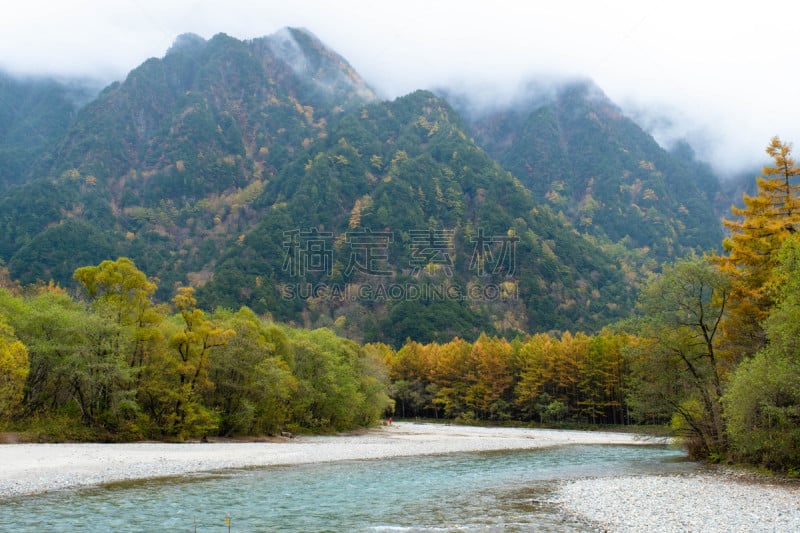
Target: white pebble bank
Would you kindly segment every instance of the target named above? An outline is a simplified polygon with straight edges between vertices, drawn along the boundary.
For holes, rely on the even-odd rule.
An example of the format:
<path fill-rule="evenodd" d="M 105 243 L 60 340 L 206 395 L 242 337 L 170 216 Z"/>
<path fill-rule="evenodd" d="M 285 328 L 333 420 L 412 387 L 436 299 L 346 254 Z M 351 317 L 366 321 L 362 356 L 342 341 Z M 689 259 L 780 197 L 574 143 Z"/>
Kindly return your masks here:
<path fill-rule="evenodd" d="M 690 474 L 667 476 L 652 475 L 581 479 L 563 482 L 553 498 L 566 513 L 603 531 L 616 532 L 785 532 L 800 531 L 800 487 L 795 485 L 746 481 L 734 476 L 723 474 Z"/>
<path fill-rule="evenodd" d="M 569 444 L 644 444 L 651 443 L 632 434 L 514 428 L 487 428 L 450 425 L 404 423 L 369 430 L 361 434 L 323 437 L 300 437 L 279 442 L 250 442 L 98 444 L 94 443 L 16 444 L 0 445 L 0 498 L 4 497 L 129 480 L 190 474 L 236 468 L 255 467 L 435 454 L 539 448 Z"/>

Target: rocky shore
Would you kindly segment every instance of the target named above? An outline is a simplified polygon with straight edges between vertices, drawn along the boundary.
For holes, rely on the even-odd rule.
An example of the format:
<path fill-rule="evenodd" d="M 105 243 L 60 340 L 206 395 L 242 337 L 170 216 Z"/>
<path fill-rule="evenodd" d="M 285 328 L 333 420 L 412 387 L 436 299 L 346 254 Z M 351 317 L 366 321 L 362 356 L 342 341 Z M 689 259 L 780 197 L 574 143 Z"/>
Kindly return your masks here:
<path fill-rule="evenodd" d="M 800 485 L 751 479 L 728 472 L 704 473 L 668 476 L 656 475 L 593 478 L 564 481 L 553 498 L 565 513 L 587 524 L 587 528 L 611 532 L 777 532 L 800 531 Z"/>
<path fill-rule="evenodd" d="M 237 468 L 283 465 L 463 452 L 526 449 L 574 444 L 638 444 L 648 442 L 633 434 L 512 428 L 488 428 L 432 424 L 401 423 L 369 430 L 359 434 L 293 438 L 265 442 L 153 443 L 107 444 L 83 443 L 35 444 L 0 444 L 0 498 L 128 480 L 164 477 Z"/>

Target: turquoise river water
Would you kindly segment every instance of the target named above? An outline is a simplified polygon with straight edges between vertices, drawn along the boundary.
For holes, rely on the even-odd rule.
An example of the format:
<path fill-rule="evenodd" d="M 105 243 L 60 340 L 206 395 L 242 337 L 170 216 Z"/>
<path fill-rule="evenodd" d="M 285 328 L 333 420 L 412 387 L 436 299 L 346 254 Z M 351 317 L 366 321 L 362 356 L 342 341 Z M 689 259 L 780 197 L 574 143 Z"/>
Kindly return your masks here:
<path fill-rule="evenodd" d="M 692 471 L 697 465 L 683 460 L 683 451 L 660 446 L 567 446 L 542 450 L 441 455 L 238 470 L 184 477 L 125 483 L 0 500 L 0 530 L 12 532 L 70 532 L 77 531 L 140 532 L 251 532 L 255 531 L 342 532 L 367 531 L 384 532 L 425 531 L 584 531 L 587 527 L 573 521 L 548 500 L 559 480 L 581 477 Z"/>

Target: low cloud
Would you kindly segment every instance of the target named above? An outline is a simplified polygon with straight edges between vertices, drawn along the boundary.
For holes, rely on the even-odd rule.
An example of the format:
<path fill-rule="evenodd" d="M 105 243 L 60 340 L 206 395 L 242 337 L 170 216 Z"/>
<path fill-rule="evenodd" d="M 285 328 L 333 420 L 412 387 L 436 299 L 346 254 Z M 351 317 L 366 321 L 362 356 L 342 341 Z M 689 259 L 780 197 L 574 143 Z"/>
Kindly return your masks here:
<path fill-rule="evenodd" d="M 89 0 L 55 3 L 44 0 L 15 1 L 4 8 L 4 28 L 0 35 L 0 68 L 19 73 L 49 73 L 118 80 L 149 57 L 162 57 L 178 35 L 191 31 L 207 39 L 220 31 L 241 39 L 261 38 L 286 26 L 306 27 L 346 59 L 384 98 L 393 98 L 420 88 L 454 87 L 476 89 L 479 100 L 501 102 L 514 96 L 524 80 L 590 78 L 628 114 L 640 122 L 665 144 L 683 136 L 692 143 L 698 156 L 713 165 L 723 176 L 764 162 L 763 149 L 773 134 L 800 144 L 800 108 L 795 103 L 799 75 L 791 62 L 796 45 L 792 31 L 775 31 L 776 18 L 789 24 L 800 10 L 793 2 L 778 0 L 766 8 L 749 5 L 726 5 L 723 14 L 717 6 L 683 0 L 657 4 L 627 0 L 610 3 L 583 1 L 559 3 L 496 1 L 492 3 L 418 0 L 394 3 L 348 0 L 333 3 L 232 0 L 222 3 L 205 0 L 143 0 L 116 2 Z"/>

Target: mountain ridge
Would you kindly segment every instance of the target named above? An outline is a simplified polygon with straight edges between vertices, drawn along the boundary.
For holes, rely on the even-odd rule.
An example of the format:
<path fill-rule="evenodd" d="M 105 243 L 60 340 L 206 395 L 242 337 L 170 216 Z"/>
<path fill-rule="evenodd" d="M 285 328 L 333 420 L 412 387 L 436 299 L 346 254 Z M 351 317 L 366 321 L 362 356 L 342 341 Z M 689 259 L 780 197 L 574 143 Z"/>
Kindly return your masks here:
<path fill-rule="evenodd" d="M 626 315 L 638 282 L 661 261 L 714 240 L 682 235 L 707 229 L 694 218 L 681 219 L 674 200 L 662 212 L 658 173 L 686 163 L 672 159 L 628 119 L 618 117 L 611 101 L 597 107 L 598 94 L 558 94 L 562 106 L 500 111 L 483 117 L 508 134 L 503 152 L 503 137 L 491 138 L 485 122 L 477 122 L 434 93 L 420 90 L 392 101 L 381 101 L 349 64 L 305 29 L 287 28 L 271 36 L 242 41 L 220 33 L 209 39 L 182 34 L 162 58 L 150 58 L 77 111 L 51 156 L 38 159 L 39 178 L 25 179 L 0 198 L 0 253 L 14 277 L 26 283 L 50 278 L 69 286 L 74 268 L 122 255 L 131 257 L 143 271 L 160 279 L 158 298 L 168 300 L 179 285 L 193 285 L 206 307 L 243 305 L 312 327 L 326 324 L 358 339 L 403 342 L 404 336 L 443 341 L 442 334 L 474 337 L 481 328 L 499 332 L 558 331 L 571 328 L 595 330 Z M 372 284 L 367 272 L 348 273 L 347 238 L 365 230 L 392 234 L 383 286 L 438 287 L 445 291 L 493 287 L 495 298 L 404 301 L 339 301 L 311 296 L 284 298 L 286 286 L 308 283 L 343 289 Z M 291 232 L 330 236 L 331 271 L 300 276 L 286 272 L 288 236 Z M 476 274 L 476 258 L 489 261 L 508 242 L 518 243 L 516 263 Z M 641 232 L 658 227 L 638 238 L 613 233 L 615 212 Z M 419 238 L 424 232 L 445 242 L 421 251 Z M 584 137 L 594 143 L 582 159 L 572 144 Z M 479 235 L 498 239 L 475 256 Z M 611 160 L 608 173 L 594 170 L 592 160 Z M 553 172 L 572 156 L 574 165 L 562 176 Z M 625 193 L 632 201 L 609 204 Z M 658 199 L 642 199 L 649 188 Z M 613 127 L 613 120 L 624 122 L 628 129 Z M 610 193 L 598 194 L 607 179 Z"/>

